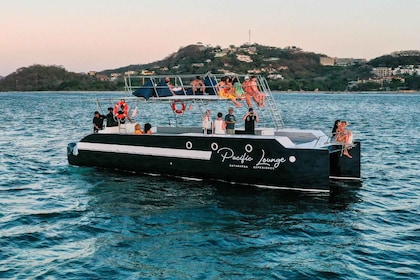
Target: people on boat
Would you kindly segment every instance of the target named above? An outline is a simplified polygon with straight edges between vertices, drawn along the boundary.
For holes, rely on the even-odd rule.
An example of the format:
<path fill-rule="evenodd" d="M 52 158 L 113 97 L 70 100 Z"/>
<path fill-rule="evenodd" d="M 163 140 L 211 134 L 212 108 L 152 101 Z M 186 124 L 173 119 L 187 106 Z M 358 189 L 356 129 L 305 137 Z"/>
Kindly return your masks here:
<path fill-rule="evenodd" d="M 141 125 L 138 123 L 137 123 L 134 128 L 134 134 L 139 135 L 145 134 L 143 133 L 145 132 L 141 129 Z"/>
<path fill-rule="evenodd" d="M 264 93 L 259 91 L 257 83 L 257 77 L 255 76 L 251 76 L 251 88 L 254 93 L 254 95 L 256 98 L 259 107 L 264 107 L 265 105 L 265 95 Z"/>
<path fill-rule="evenodd" d="M 257 99 L 255 99 L 254 95 L 255 95 L 253 91 L 252 90 L 252 86 L 250 78 L 247 76 L 246 76 L 243 83 L 242 84 L 242 88 L 244 89 L 247 106 L 250 107 L 248 108 L 252 107 L 252 100 L 254 97 L 254 101 L 258 103 L 256 104 L 259 105 Z"/>
<path fill-rule="evenodd" d="M 253 108 L 249 108 L 247 114 L 246 113 L 243 117 L 244 122 L 245 120 L 245 134 L 255 134 L 255 123 L 258 122 L 259 122 L 259 118 L 257 112 L 254 112 Z"/>
<path fill-rule="evenodd" d="M 353 133 L 346 127 L 350 124 L 346 121 L 340 121 L 338 124 L 336 141 L 344 143 L 343 144 L 343 154 L 348 157 L 351 158 L 353 157 L 350 155 L 348 150 L 352 148 L 353 138 Z"/>
<path fill-rule="evenodd" d="M 264 107 L 265 103 L 265 94 L 259 91 L 258 89 L 257 80 L 256 76 L 252 76 L 251 78 L 247 77 L 245 77 L 245 81 L 242 85 L 245 92 L 246 100 L 248 107 L 252 107 L 252 98 L 257 103 L 258 107 Z"/>
<path fill-rule="evenodd" d="M 332 132 L 332 137 L 336 140 L 338 135 L 338 131 L 340 120 L 335 120 L 332 131 L 331 134 Z"/>
<path fill-rule="evenodd" d="M 220 111 L 217 115 L 217 119 L 215 120 L 213 125 L 214 133 L 215 134 L 226 134 L 226 124 L 224 120 L 222 119 L 223 115 Z"/>
<path fill-rule="evenodd" d="M 93 132 L 95 133 L 97 133 L 100 132 L 98 131 L 103 129 L 103 121 L 105 117 L 105 116 L 102 115 L 97 111 L 94 112 L 93 123 Z"/>
<path fill-rule="evenodd" d="M 202 127 L 205 135 L 206 134 L 211 134 L 212 132 L 213 122 L 211 116 L 211 112 L 210 110 L 206 110 L 206 112 L 204 116 L 202 118 Z"/>
<path fill-rule="evenodd" d="M 118 110 L 118 114 L 117 119 L 119 124 L 125 124 L 127 119 L 130 123 L 134 123 L 133 122 L 128 113 L 124 113 L 127 111 L 128 111 L 125 106 L 128 106 L 126 105 L 120 105 L 120 109 Z"/>
<path fill-rule="evenodd" d="M 152 130 L 151 129 L 152 127 L 150 123 L 146 123 L 144 126 L 144 134 L 150 134 L 148 135 L 152 134 Z"/>
<path fill-rule="evenodd" d="M 165 84 L 166 84 L 173 95 L 176 95 L 174 89 L 174 85 L 171 83 L 170 78 L 171 77 L 165 77 Z"/>
<path fill-rule="evenodd" d="M 235 106 L 239 108 L 242 107 L 242 103 L 241 105 L 237 100 L 236 101 L 237 97 L 234 92 L 234 88 L 232 84 L 232 82 L 230 78 L 225 76 L 226 77 L 222 77 L 220 82 L 217 85 L 218 93 L 220 97 L 225 98 L 229 98 L 235 105 Z"/>
<path fill-rule="evenodd" d="M 235 76 L 232 80 L 233 87 L 234 89 L 234 93 L 236 97 L 241 99 L 245 99 L 245 93 L 243 89 L 242 85 L 239 81 L 238 77 Z"/>
<path fill-rule="evenodd" d="M 108 107 L 108 114 L 106 116 L 106 125 L 107 127 L 111 127 L 118 126 L 118 122 L 115 119 L 115 117 L 113 113 L 113 109 L 112 107 Z"/>
<path fill-rule="evenodd" d="M 231 106 L 228 111 L 228 113 L 225 117 L 226 129 L 226 134 L 235 134 L 235 127 L 236 119 L 234 115 L 233 116 L 234 110 Z"/>
<path fill-rule="evenodd" d="M 131 123 L 133 122 L 129 116 L 129 107 L 127 103 L 126 103 L 124 99 L 121 99 L 120 101 L 115 104 L 113 109 L 113 113 L 118 124 L 125 124 L 126 120 L 128 119 Z"/>
<path fill-rule="evenodd" d="M 191 82 L 192 90 L 193 94 L 196 95 L 204 95 L 205 93 L 205 85 L 203 81 L 202 81 L 200 76 L 196 76 L 196 78 Z"/>

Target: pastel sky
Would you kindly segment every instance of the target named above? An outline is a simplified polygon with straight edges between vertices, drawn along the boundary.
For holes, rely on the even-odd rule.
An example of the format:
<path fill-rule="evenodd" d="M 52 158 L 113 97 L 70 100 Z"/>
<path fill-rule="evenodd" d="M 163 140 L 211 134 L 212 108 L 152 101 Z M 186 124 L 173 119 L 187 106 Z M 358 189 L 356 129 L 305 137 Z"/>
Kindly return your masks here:
<path fill-rule="evenodd" d="M 251 31 L 251 43 L 278 47 L 297 46 L 304 50 L 336 57 L 347 57 L 371 59 L 398 50 L 420 50 L 420 37 L 419 33 L 420 21 L 420 0 L 220 0 L 38 0 L 0 0 L 0 76 L 5 76 L 20 68 L 35 64 L 50 65 L 60 65 L 69 71 L 81 72 L 98 71 L 126 66 L 132 64 L 142 64 L 162 59 L 182 47 L 199 42 L 208 45 L 226 47 L 230 45 L 241 45 L 249 41 L 249 31 Z"/>

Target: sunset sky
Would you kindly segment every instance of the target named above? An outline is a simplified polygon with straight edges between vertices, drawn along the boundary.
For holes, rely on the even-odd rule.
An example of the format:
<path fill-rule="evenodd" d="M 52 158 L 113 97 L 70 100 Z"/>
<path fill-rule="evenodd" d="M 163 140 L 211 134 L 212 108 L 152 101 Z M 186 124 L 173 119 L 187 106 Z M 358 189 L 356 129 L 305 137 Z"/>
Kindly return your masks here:
<path fill-rule="evenodd" d="M 420 37 L 419 33 L 420 21 L 420 0 L 267 0 L 250 1 L 246 0 L 141 0 L 0 0 L 0 76 L 5 76 L 20 68 L 35 64 L 52 65 L 61 65 L 69 71 L 79 72 L 98 71 L 126 66 L 132 64 L 142 64 L 162 59 L 182 47 L 199 42 L 206 45 L 226 47 L 233 45 L 239 46 L 248 42 L 251 30 L 251 43 L 279 47 L 296 46 L 308 51 L 339 57 L 365 58 L 370 59 L 399 50 L 420 50 Z"/>

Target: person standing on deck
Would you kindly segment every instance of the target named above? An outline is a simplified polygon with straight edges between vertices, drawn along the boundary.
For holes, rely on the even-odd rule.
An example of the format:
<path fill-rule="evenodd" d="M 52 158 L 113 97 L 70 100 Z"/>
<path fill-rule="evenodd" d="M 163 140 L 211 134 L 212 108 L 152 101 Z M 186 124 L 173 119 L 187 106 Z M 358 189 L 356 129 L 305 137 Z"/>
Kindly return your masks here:
<path fill-rule="evenodd" d="M 205 135 L 206 134 L 211 134 L 212 132 L 213 122 L 211 117 L 211 113 L 210 110 L 206 110 L 206 114 L 202 117 L 202 127 Z"/>
<path fill-rule="evenodd" d="M 235 127 L 236 119 L 234 115 L 233 114 L 234 110 L 231 106 L 229 109 L 229 113 L 225 116 L 226 130 L 226 134 L 235 134 Z"/>
<path fill-rule="evenodd" d="M 106 127 L 111 127 L 118 126 L 118 122 L 115 119 L 115 117 L 113 113 L 113 109 L 114 108 L 110 107 L 108 109 L 108 114 L 106 116 Z"/>
<path fill-rule="evenodd" d="M 220 111 L 217 115 L 217 119 L 214 122 L 213 128 L 214 130 L 214 134 L 225 134 L 226 132 L 226 123 L 222 120 L 223 115 Z"/>
<path fill-rule="evenodd" d="M 103 129 L 103 124 L 104 116 L 99 114 L 99 112 L 97 111 L 94 112 L 93 125 L 93 129 L 94 133 L 97 133 L 100 132 L 98 131 Z"/>
<path fill-rule="evenodd" d="M 256 112 L 254 114 L 253 108 L 249 108 L 248 112 L 243 118 L 243 119 L 245 122 L 245 134 L 250 134 L 254 135 L 255 133 L 255 122 L 259 122 L 259 118 Z"/>

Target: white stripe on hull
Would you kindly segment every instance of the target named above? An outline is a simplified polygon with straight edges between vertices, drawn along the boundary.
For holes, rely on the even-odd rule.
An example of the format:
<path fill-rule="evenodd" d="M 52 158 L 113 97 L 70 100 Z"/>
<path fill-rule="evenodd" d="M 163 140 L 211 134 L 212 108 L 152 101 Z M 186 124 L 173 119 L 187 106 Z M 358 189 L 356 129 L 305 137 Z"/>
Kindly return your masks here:
<path fill-rule="evenodd" d="M 154 147 L 136 146 L 128 145 L 110 144 L 106 144 L 83 142 L 78 142 L 77 145 L 77 150 L 108 152 L 126 154 L 132 154 L 150 156 L 155 156 L 177 158 L 193 159 L 206 160 L 210 160 L 212 151 L 202 151 L 183 149 L 161 148 Z"/>
<path fill-rule="evenodd" d="M 361 178 L 355 177 L 346 177 L 340 176 L 342 177 L 338 176 L 329 176 L 330 179 L 337 180 L 350 180 L 361 181 Z"/>

